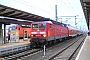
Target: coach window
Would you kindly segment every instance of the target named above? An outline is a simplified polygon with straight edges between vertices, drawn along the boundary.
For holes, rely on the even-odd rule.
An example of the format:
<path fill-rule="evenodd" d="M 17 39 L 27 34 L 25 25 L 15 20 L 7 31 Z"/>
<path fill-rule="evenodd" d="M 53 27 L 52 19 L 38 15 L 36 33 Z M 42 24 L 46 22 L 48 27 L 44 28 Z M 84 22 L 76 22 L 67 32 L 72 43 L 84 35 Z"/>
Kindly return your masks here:
<path fill-rule="evenodd" d="M 50 24 L 50 28 L 52 28 L 52 24 Z"/>

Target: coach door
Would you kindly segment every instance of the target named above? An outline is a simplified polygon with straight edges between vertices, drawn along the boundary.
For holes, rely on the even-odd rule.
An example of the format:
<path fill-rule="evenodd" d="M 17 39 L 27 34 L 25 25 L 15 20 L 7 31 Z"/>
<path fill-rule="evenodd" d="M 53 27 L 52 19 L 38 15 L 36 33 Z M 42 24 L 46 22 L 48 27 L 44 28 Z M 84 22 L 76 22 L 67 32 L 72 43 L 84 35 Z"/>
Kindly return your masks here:
<path fill-rule="evenodd" d="M 27 30 L 24 30 L 23 35 L 24 35 L 23 38 L 25 40 L 29 39 L 28 38 Z"/>

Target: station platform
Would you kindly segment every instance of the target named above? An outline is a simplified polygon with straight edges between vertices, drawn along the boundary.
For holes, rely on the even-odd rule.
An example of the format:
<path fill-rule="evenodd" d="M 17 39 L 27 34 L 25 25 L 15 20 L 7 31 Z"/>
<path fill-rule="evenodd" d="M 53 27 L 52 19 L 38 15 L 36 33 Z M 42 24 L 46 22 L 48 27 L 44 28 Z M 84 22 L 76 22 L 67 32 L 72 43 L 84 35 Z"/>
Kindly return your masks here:
<path fill-rule="evenodd" d="M 75 60 L 90 60 L 90 36 L 88 34 L 79 52 Z"/>
<path fill-rule="evenodd" d="M 30 43 L 30 39 L 25 40 L 21 39 L 17 42 L 12 42 L 10 41 L 5 44 L 0 44 L 0 48 L 6 46 L 15 45 L 19 44 L 23 44 Z"/>
<path fill-rule="evenodd" d="M 17 42 L 11 42 L 4 44 L 0 45 L 0 56 L 7 54 L 10 54 L 11 53 L 20 51 L 30 48 L 30 39 L 25 40 L 21 39 Z"/>

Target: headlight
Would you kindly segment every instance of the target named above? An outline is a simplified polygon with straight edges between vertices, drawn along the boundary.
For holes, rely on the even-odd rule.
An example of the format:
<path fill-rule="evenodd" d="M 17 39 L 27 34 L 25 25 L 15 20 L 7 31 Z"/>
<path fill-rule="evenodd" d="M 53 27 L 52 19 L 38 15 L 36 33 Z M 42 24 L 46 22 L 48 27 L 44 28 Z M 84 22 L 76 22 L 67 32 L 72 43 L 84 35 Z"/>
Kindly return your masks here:
<path fill-rule="evenodd" d="M 33 37 L 33 35 L 30 36 Z"/>
<path fill-rule="evenodd" d="M 44 37 L 46 37 L 45 33 L 43 36 Z"/>

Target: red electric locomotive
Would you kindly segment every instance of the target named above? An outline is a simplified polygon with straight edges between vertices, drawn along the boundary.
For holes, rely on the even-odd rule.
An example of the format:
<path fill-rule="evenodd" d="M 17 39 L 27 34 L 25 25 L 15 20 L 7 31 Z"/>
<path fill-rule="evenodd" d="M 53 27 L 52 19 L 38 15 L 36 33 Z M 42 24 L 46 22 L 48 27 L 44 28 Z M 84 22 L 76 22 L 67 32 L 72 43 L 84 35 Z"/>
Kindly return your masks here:
<path fill-rule="evenodd" d="M 11 34 L 15 35 L 17 32 L 17 30 L 19 34 L 17 35 L 19 35 L 19 39 L 28 38 L 30 38 L 30 34 L 31 30 L 30 25 L 25 25 L 27 26 L 23 25 L 17 25 L 15 26 L 10 26 L 8 29 L 8 40 L 10 40 L 10 35 L 13 35 Z"/>
<path fill-rule="evenodd" d="M 35 22 L 32 22 L 31 27 L 31 40 L 30 41 L 33 46 L 40 46 L 44 44 L 47 44 L 45 45 L 53 43 L 58 39 L 60 39 L 68 37 L 68 28 L 64 25 L 61 23 L 51 20 L 47 21 Z"/>

